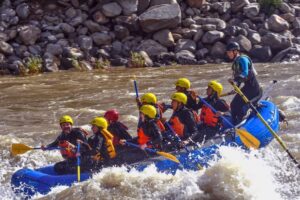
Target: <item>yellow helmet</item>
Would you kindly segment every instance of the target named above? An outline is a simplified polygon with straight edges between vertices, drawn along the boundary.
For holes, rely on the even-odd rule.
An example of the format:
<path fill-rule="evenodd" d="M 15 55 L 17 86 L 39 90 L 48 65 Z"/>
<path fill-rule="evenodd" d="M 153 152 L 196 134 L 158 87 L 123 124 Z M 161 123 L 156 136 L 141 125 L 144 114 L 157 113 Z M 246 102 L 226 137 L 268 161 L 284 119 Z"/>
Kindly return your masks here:
<path fill-rule="evenodd" d="M 179 78 L 175 83 L 175 85 L 183 88 L 189 89 L 191 85 L 189 80 L 186 78 Z"/>
<path fill-rule="evenodd" d="M 217 95 L 220 96 L 223 90 L 223 88 L 222 84 L 215 80 L 213 80 L 208 83 L 208 87 L 211 87 L 216 93 L 217 91 Z"/>
<path fill-rule="evenodd" d="M 73 120 L 69 115 L 65 115 L 61 117 L 59 121 L 60 124 L 65 123 L 70 123 L 72 126 L 74 124 Z"/>
<path fill-rule="evenodd" d="M 147 93 L 143 95 L 142 94 L 141 101 L 143 103 L 151 104 L 155 104 L 157 103 L 157 99 L 155 95 L 152 93 Z"/>
<path fill-rule="evenodd" d="M 94 125 L 100 128 L 107 129 L 108 125 L 108 124 L 107 120 L 103 117 L 96 117 L 89 123 L 92 125 Z"/>
<path fill-rule="evenodd" d="M 184 104 L 184 106 L 187 102 L 187 96 L 183 93 L 179 92 L 175 92 L 177 93 L 172 94 L 171 99 L 179 102 Z"/>
<path fill-rule="evenodd" d="M 154 106 L 150 105 L 144 105 L 140 108 L 140 112 L 141 112 L 145 115 L 152 119 L 154 119 L 157 113 L 156 108 Z"/>

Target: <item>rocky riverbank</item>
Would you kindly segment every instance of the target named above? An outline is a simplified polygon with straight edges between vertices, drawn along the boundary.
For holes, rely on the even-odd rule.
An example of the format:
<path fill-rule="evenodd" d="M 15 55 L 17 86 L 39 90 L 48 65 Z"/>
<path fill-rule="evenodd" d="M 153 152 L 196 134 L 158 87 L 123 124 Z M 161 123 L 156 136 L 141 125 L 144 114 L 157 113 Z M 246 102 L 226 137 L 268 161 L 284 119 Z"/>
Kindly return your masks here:
<path fill-rule="evenodd" d="M 123 66 L 132 67 L 169 65 L 173 64 L 190 65 L 196 65 L 210 63 L 220 63 L 225 61 L 225 47 L 228 42 L 235 41 L 239 43 L 243 51 L 252 57 L 255 62 L 273 62 L 296 61 L 300 60 L 300 7 L 297 0 L 282 2 L 276 9 L 268 10 L 255 0 L 246 0 L 224 1 L 212 0 L 208 1 L 200 0 L 61 0 L 54 1 L 48 0 L 33 1 L 19 0 L 3 0 L 0 6 L 0 69 L 2 74 L 17 74 L 27 72 L 33 68 L 38 71 L 45 71 L 49 72 L 74 68 L 87 70 L 110 66 Z"/>

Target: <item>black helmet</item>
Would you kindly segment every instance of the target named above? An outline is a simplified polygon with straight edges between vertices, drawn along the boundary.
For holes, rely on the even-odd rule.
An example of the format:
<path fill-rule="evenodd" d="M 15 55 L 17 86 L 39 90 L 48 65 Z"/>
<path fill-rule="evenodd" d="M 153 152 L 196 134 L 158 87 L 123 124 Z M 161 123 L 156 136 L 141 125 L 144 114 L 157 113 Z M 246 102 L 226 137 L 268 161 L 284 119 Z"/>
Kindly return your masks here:
<path fill-rule="evenodd" d="M 231 42 L 227 45 L 226 50 L 227 51 L 240 50 L 240 45 L 236 42 Z"/>

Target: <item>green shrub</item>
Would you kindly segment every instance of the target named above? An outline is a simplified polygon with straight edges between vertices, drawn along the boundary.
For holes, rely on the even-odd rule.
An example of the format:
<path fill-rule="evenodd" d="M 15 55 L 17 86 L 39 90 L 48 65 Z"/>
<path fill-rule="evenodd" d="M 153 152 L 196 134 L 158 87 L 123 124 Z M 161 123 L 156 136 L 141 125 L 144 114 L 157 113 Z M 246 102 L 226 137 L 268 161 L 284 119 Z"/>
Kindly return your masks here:
<path fill-rule="evenodd" d="M 138 52 L 131 52 L 131 54 L 129 66 L 130 67 L 138 68 L 145 67 L 145 62 L 146 62 L 144 57 Z"/>
<path fill-rule="evenodd" d="M 23 69 L 21 69 L 21 70 L 24 75 L 25 75 L 27 71 L 28 74 L 37 74 L 42 72 L 42 59 L 39 57 L 29 57 L 26 63 L 25 64 L 27 68 L 27 70 Z"/>
<path fill-rule="evenodd" d="M 262 11 L 269 15 L 273 14 L 276 9 L 283 3 L 282 0 L 259 0 L 258 3 L 260 4 Z"/>
<path fill-rule="evenodd" d="M 111 65 L 110 61 L 106 59 L 102 60 L 104 59 L 99 59 L 95 61 L 94 65 L 94 69 L 104 69 L 110 67 Z"/>

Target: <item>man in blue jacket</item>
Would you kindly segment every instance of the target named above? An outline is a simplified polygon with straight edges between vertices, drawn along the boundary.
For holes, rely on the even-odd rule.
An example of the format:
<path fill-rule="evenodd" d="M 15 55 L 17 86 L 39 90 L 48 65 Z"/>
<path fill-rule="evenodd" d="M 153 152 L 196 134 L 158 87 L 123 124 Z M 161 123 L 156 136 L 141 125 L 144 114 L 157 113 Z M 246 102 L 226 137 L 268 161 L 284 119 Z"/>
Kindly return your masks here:
<path fill-rule="evenodd" d="M 256 104 L 261 97 L 262 93 L 262 90 L 256 78 L 257 73 L 252 63 L 251 59 L 247 56 L 240 53 L 240 46 L 237 42 L 232 42 L 227 45 L 226 52 L 227 55 L 230 60 L 233 60 L 232 68 L 233 74 L 233 78 L 229 79 L 229 82 L 234 82 L 239 88 L 243 84 L 241 90 L 244 94 L 252 103 Z M 232 118 L 235 124 L 240 123 L 245 115 L 248 107 L 239 94 L 236 94 L 231 103 L 231 110 Z"/>

